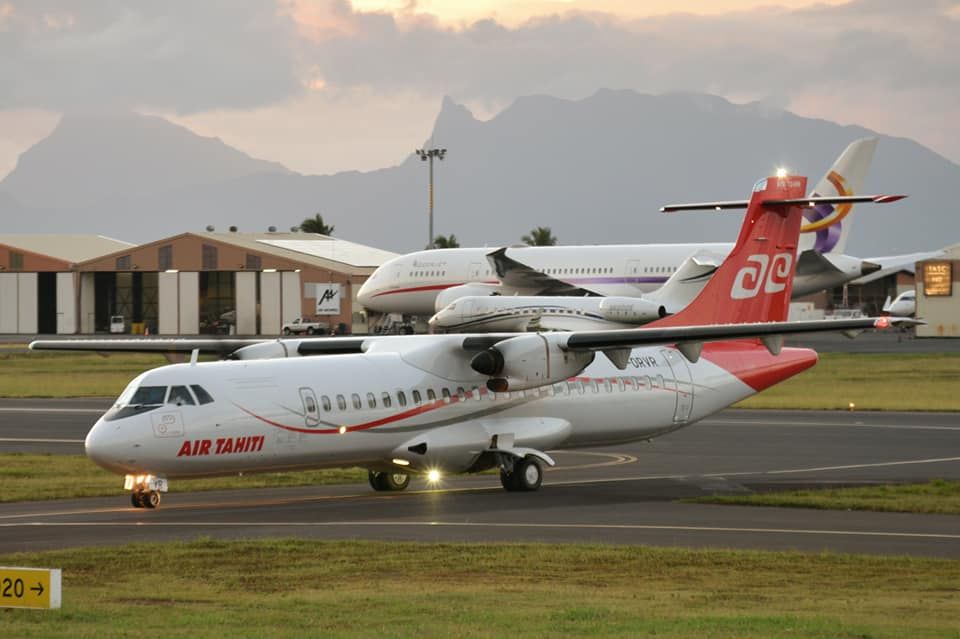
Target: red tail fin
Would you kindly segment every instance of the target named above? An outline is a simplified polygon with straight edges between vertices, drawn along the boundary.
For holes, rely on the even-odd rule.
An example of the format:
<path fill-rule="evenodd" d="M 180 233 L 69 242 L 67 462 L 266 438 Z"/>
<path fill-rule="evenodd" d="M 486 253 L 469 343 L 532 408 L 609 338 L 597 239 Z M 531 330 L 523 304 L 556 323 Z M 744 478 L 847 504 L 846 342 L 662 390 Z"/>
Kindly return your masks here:
<path fill-rule="evenodd" d="M 701 292 L 688 306 L 678 313 L 647 325 L 651 327 L 779 321 L 787 320 L 795 270 L 796 253 L 802 219 L 802 207 L 797 204 L 763 205 L 766 200 L 802 199 L 806 191 L 806 178 L 797 176 L 768 177 L 756 183 L 735 247 Z"/>

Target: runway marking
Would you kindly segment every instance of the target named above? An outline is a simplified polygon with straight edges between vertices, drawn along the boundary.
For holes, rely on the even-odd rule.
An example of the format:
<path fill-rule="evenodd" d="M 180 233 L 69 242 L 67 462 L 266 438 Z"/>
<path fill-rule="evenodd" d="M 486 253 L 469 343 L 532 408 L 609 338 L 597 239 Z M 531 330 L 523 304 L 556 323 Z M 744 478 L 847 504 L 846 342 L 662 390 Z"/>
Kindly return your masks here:
<path fill-rule="evenodd" d="M 19 413 L 23 412 L 28 413 L 34 412 L 41 413 L 88 413 L 102 415 L 108 409 L 68 408 L 42 407 L 0 407 L 0 413 Z"/>
<path fill-rule="evenodd" d="M 62 439 L 28 438 L 0 438 L 0 443 L 46 443 L 69 444 L 84 444 L 84 439 Z"/>
<path fill-rule="evenodd" d="M 817 428 L 822 427 L 848 427 L 871 428 L 902 430 L 933 430 L 960 431 L 960 426 L 913 425 L 895 424 L 874 424 L 859 422 L 818 422 L 814 423 L 808 422 L 786 421 L 722 420 L 716 420 L 707 418 L 697 423 L 707 425 L 719 425 L 723 426 L 732 425 L 759 426 L 788 426 Z"/>
<path fill-rule="evenodd" d="M 905 465 L 939 463 L 960 461 L 960 457 L 950 457 L 948 458 L 935 458 L 915 460 L 907 460 L 859 464 L 772 470 L 721 472 L 698 474 L 671 474 L 628 477 L 587 479 L 577 480 L 552 481 L 544 485 L 572 485 L 667 479 L 721 478 L 726 477 L 792 474 L 811 472 L 894 466 Z"/>
<path fill-rule="evenodd" d="M 854 536 L 959 540 L 960 534 L 908 532 L 773 528 L 669 525 L 665 524 L 599 524 L 577 523 L 484 522 L 414 521 L 389 521 L 287 522 L 265 522 L 261 521 L 239 522 L 226 521 L 196 522 L 154 522 L 148 521 L 126 522 L 34 522 L 0 523 L 0 528 L 51 527 L 168 527 L 172 528 L 183 527 L 286 527 L 316 528 L 329 527 L 378 527 L 387 529 L 401 527 L 463 527 L 488 528 L 632 530 L 703 532 L 818 535 L 841 536 Z"/>
<path fill-rule="evenodd" d="M 556 471 L 579 470 L 620 465 L 638 462 L 639 458 L 635 456 L 623 453 L 605 453 L 585 451 L 563 450 L 547 451 L 551 454 L 561 456 L 570 454 L 575 455 L 588 455 L 613 458 L 611 461 L 571 466 L 560 466 L 544 469 L 547 471 Z"/>

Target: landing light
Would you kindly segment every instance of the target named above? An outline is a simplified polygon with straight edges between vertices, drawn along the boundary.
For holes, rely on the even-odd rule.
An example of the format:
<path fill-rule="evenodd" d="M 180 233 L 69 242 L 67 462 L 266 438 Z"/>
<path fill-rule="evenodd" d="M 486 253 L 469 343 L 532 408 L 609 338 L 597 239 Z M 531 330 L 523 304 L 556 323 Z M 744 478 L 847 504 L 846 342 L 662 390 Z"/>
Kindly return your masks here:
<path fill-rule="evenodd" d="M 775 174 L 777 178 L 785 178 L 788 174 L 788 170 L 785 168 L 781 167 L 776 169 L 776 173 Z"/>
<path fill-rule="evenodd" d="M 396 458 L 391 461 L 395 464 L 402 466 L 409 466 L 410 462 L 408 460 Z"/>
<path fill-rule="evenodd" d="M 434 484 L 440 482 L 441 475 L 439 471 L 435 469 L 431 469 L 433 470 L 428 471 L 427 478 L 428 483 Z"/>
<path fill-rule="evenodd" d="M 347 427 L 345 426 L 340 426 L 339 429 L 339 434 L 345 434 L 347 431 Z"/>

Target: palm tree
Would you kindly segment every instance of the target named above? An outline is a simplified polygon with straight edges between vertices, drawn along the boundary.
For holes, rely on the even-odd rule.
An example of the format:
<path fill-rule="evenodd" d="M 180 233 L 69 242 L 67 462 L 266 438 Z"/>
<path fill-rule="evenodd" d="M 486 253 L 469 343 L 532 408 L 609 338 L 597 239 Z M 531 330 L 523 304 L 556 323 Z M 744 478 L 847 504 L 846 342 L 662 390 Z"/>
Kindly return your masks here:
<path fill-rule="evenodd" d="M 427 249 L 434 248 L 459 248 L 460 244 L 454 234 L 450 234 L 449 236 L 437 235 L 434 240 L 432 246 L 428 246 Z"/>
<path fill-rule="evenodd" d="M 525 235 L 520 239 L 525 243 L 532 246 L 552 246 L 556 245 L 558 241 L 549 227 L 535 227 L 528 235 Z"/>
<path fill-rule="evenodd" d="M 329 225 L 325 224 L 322 216 L 320 213 L 316 213 L 314 217 L 304 219 L 299 228 L 301 232 L 310 233 L 315 233 L 323 235 L 331 236 L 335 229 L 334 225 Z"/>

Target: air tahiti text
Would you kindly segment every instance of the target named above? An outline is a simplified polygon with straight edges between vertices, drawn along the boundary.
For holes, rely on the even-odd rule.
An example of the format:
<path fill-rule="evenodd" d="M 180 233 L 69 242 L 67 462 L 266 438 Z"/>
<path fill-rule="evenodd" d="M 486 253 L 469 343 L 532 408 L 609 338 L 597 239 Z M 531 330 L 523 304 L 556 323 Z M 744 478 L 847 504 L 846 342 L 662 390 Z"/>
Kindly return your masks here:
<path fill-rule="evenodd" d="M 262 450 L 264 444 L 265 436 L 252 436 L 229 438 L 185 440 L 176 456 L 198 456 L 256 452 Z"/>

